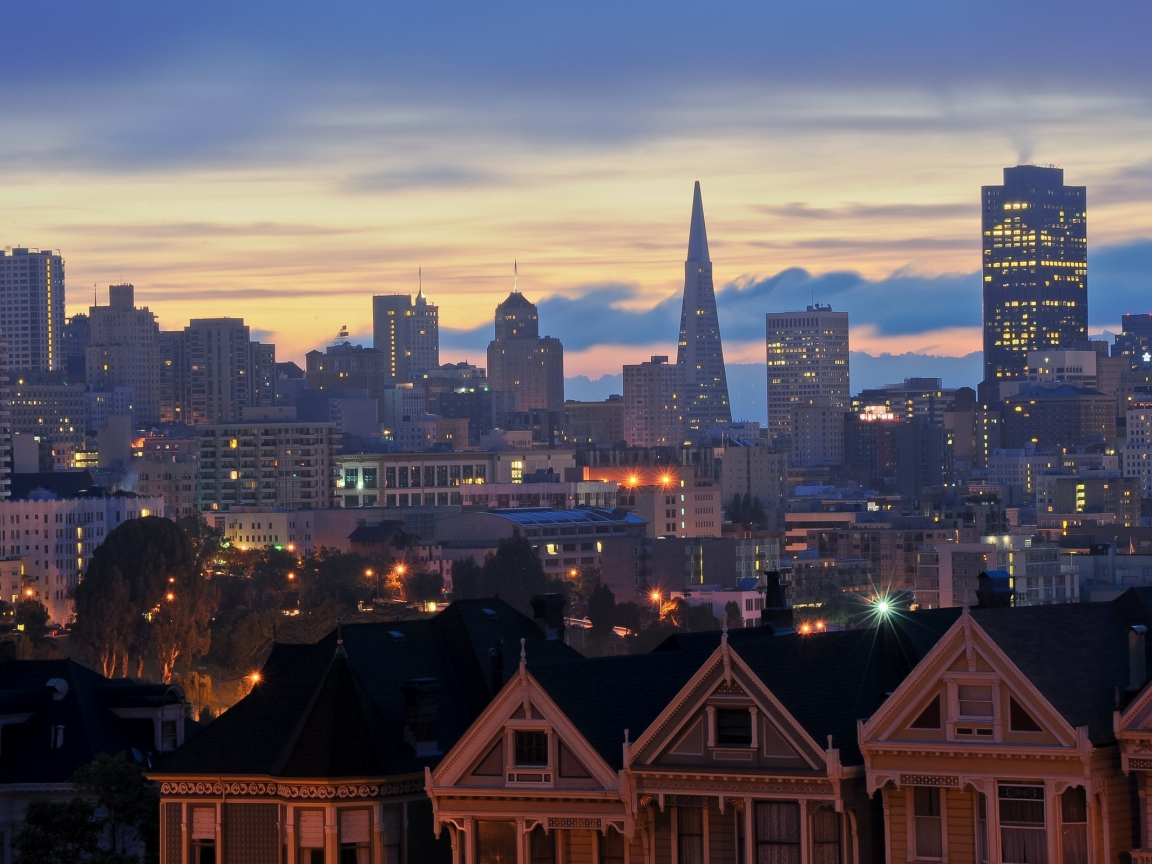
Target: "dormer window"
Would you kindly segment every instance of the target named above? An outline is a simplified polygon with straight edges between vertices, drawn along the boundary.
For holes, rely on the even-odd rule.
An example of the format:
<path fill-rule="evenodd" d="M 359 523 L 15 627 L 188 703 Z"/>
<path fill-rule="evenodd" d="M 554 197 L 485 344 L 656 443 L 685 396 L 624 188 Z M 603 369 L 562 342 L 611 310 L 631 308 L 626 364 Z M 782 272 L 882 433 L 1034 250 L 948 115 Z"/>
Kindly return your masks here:
<path fill-rule="evenodd" d="M 541 730 L 517 730 L 515 734 L 515 763 L 517 767 L 547 767 L 549 763 L 548 752 L 548 732 Z"/>
<path fill-rule="evenodd" d="M 957 689 L 959 716 L 964 719 L 976 719 L 993 720 L 995 716 L 993 697 L 993 688 L 991 684 L 958 684 Z"/>
<path fill-rule="evenodd" d="M 716 714 L 716 737 L 717 745 L 721 747 L 752 747 L 752 719 L 751 712 L 747 709 L 717 709 Z"/>

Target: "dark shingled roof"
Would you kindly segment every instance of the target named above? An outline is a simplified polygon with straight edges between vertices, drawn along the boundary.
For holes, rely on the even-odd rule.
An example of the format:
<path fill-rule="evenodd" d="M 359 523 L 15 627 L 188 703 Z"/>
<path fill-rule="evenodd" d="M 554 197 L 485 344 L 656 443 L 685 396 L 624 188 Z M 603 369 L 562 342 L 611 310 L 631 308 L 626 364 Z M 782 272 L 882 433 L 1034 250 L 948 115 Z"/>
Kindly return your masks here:
<path fill-rule="evenodd" d="M 0 734 L 0 783 L 65 783 L 78 768 L 90 762 L 100 753 L 116 754 L 134 749 L 146 755 L 154 750 L 154 733 L 152 720 L 122 720 L 110 709 L 121 707 L 157 706 L 183 700 L 178 690 L 161 684 L 143 684 L 110 680 L 70 660 L 12 661 L 0 665 L 0 713 L 7 715 L 30 715 L 27 721 L 5 724 Z M 62 749 L 51 748 L 51 728 L 64 726 Z M 54 699 L 57 688 L 49 688 L 47 682 L 59 678 L 67 684 L 67 691 L 61 699 Z"/>
<path fill-rule="evenodd" d="M 729 645 L 822 748 L 830 734 L 844 764 L 860 764 L 856 721 L 870 717 L 963 613 L 959 607 L 899 614 L 877 628 L 806 635 L 791 633 L 774 635 L 769 627 L 730 630 Z M 1129 682 L 1128 631 L 1134 623 L 1152 627 L 1152 588 L 1138 588 L 1109 603 L 1079 603 L 997 609 L 972 608 L 973 618 L 1073 727 L 1088 726 L 1090 740 L 1097 745 L 1113 742 L 1112 713 L 1117 689 L 1123 694 Z M 625 728 L 633 741 L 649 726 L 720 644 L 719 631 L 674 635 L 649 655 L 602 658 L 563 668 L 534 663 L 529 653 L 529 671 L 610 766 L 620 769 Z M 1147 668 L 1152 672 L 1152 639 L 1147 639 Z"/>
<path fill-rule="evenodd" d="M 457 601 L 431 619 L 350 625 L 341 628 L 346 657 L 338 657 L 336 632 L 313 645 L 276 645 L 253 692 L 206 728 L 201 735 L 161 761 L 157 774 L 250 774 L 297 778 L 372 777 L 420 772 L 440 757 L 418 757 L 404 741 L 404 681 L 428 677 L 438 680 L 437 737 L 441 751 L 449 749 L 495 695 L 496 690 L 515 670 L 519 660 L 519 639 L 527 640 L 529 654 L 557 664 L 581 660 L 577 653 L 558 641 L 549 642 L 534 622 L 498 599 Z M 500 675 L 494 676 L 489 651 L 502 641 Z"/>

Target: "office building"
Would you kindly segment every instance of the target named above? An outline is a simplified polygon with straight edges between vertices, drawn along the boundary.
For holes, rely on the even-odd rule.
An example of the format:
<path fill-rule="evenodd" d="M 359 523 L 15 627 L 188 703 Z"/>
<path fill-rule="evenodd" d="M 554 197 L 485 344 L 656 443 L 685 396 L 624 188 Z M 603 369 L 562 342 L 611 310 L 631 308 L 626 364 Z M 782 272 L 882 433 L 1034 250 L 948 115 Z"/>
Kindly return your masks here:
<path fill-rule="evenodd" d="M 396 453 L 381 454 L 369 453 L 340 455 L 336 459 L 335 482 L 335 506 L 351 507 L 372 506 L 402 507 L 417 506 L 439 507 L 461 505 L 460 489 L 466 486 L 494 484 L 520 484 L 534 475 L 552 476 L 563 479 L 575 466 L 574 452 L 559 450 L 505 450 L 408 454 Z"/>
<path fill-rule="evenodd" d="M 722 458 L 721 477 L 721 502 L 726 506 L 730 504 L 734 496 L 747 497 L 759 501 L 766 510 L 781 510 L 786 506 L 787 490 L 787 454 L 745 439 L 731 439 L 725 447 Z"/>
<path fill-rule="evenodd" d="M 993 383 L 1026 377 L 1027 352 L 1067 349 L 1087 340 L 1087 238 L 1085 186 L 1064 186 L 1064 172 L 1060 168 L 1022 165 L 1004 169 L 1004 185 L 983 187 L 983 350 L 985 382 Z"/>
<path fill-rule="evenodd" d="M 667 356 L 653 356 L 650 361 L 635 365 L 623 365 L 624 440 L 630 447 L 678 447 L 683 443 L 686 432 L 684 395 L 685 391 L 685 367 L 679 363 L 670 365 Z"/>
<path fill-rule="evenodd" d="M 514 283 L 513 291 L 495 310 L 495 338 L 489 345 L 487 351 L 489 382 L 493 390 L 511 392 L 517 394 L 517 410 L 522 412 L 537 409 L 556 412 L 562 412 L 564 400 L 563 345 L 554 337 L 539 337 L 538 308 L 525 298 Z"/>
<path fill-rule="evenodd" d="M 65 369 L 70 379 L 82 383 L 86 372 L 86 350 L 91 341 L 91 328 L 89 316 L 80 312 L 67 319 L 64 330 L 65 358 Z"/>
<path fill-rule="evenodd" d="M 1003 447 L 1020 450 L 1031 444 L 1039 448 L 1060 448 L 1094 444 L 1113 445 L 1116 433 L 1116 403 L 1114 399 L 1095 390 L 1071 385 L 1051 387 L 1030 384 L 1028 388 L 1003 400 Z"/>
<path fill-rule="evenodd" d="M 694 189 L 680 330 L 678 344 L 677 365 L 683 369 L 684 381 L 683 410 L 687 427 L 694 432 L 706 431 L 718 424 L 730 423 L 732 418 L 713 281 L 713 269 L 709 253 L 700 187 L 698 180 Z"/>
<path fill-rule="evenodd" d="M 612 394 L 606 400 L 590 402 L 566 400 L 564 404 L 564 410 L 567 416 L 567 433 L 568 441 L 573 444 L 610 444 L 615 445 L 625 440 L 625 411 L 623 397 L 619 394 Z"/>
<path fill-rule="evenodd" d="M 137 467 L 137 493 L 144 497 L 161 497 L 165 503 L 162 515 L 172 520 L 196 516 L 198 512 L 196 499 L 197 461 L 194 455 L 145 448 Z"/>
<path fill-rule="evenodd" d="M 87 427 L 85 411 L 85 388 L 83 384 L 70 382 L 65 372 L 28 372 L 13 372 L 8 382 L 8 407 L 9 427 L 12 432 L 36 437 L 45 443 L 52 470 L 75 468 L 75 453 L 84 449 L 84 434 Z"/>
<path fill-rule="evenodd" d="M 1141 486 L 1141 497 L 1152 498 L 1152 402 L 1138 402 L 1130 404 L 1126 413 L 1126 439 L 1123 454 L 1123 472 L 1125 477 L 1139 479 Z"/>
<path fill-rule="evenodd" d="M 105 306 L 91 306 L 89 312 L 90 341 L 85 351 L 86 363 L 85 380 L 91 389 L 106 390 L 118 387 L 130 387 L 133 391 L 133 423 L 138 429 L 155 425 L 161 420 L 161 366 L 159 344 L 159 327 L 154 314 L 147 308 L 134 307 L 134 286 L 130 284 L 109 285 L 109 304 Z"/>
<path fill-rule="evenodd" d="M 944 414 L 954 409 L 956 389 L 943 388 L 941 378 L 914 377 L 905 379 L 901 384 L 890 384 L 883 387 L 865 389 L 851 400 L 853 412 L 859 413 L 873 406 L 883 406 L 886 412 L 893 414 L 896 418 L 911 420 L 918 417 L 926 418 L 935 424 L 943 424 Z"/>
<path fill-rule="evenodd" d="M 390 382 L 408 382 L 440 367 L 439 352 L 438 307 L 428 302 L 421 288 L 415 298 L 405 294 L 373 295 L 373 347 L 384 355 L 385 370 Z"/>
<path fill-rule="evenodd" d="M 212 510 L 226 511 L 237 505 L 294 509 L 327 508 L 331 502 L 331 482 L 337 439 L 335 424 L 287 420 L 250 419 L 239 423 L 206 425 L 198 429 L 198 507 L 201 512 Z"/>
<path fill-rule="evenodd" d="M 1122 319 L 1122 333 L 1116 336 L 1112 351 L 1112 357 L 1124 357 L 1132 368 L 1145 368 L 1152 364 L 1152 314 L 1123 314 Z"/>
<path fill-rule="evenodd" d="M 13 458 L 12 446 L 13 446 L 8 388 L 9 384 L 5 343 L 0 335 L 0 502 L 8 497 Z"/>
<path fill-rule="evenodd" d="M 818 397 L 810 401 L 791 406 L 790 465 L 807 468 L 822 466 L 839 466 L 844 464 L 844 425 L 846 413 L 843 407 L 832 405 L 827 397 Z"/>
<path fill-rule="evenodd" d="M 158 379 L 161 422 L 195 425 L 235 422 L 241 420 L 245 409 L 273 407 L 276 403 L 276 375 L 275 346 L 250 340 L 250 329 L 242 319 L 232 318 L 193 319 L 182 333 L 166 331 L 159 334 L 160 374 Z"/>
<path fill-rule="evenodd" d="M 58 254 L 50 251 L 25 248 L 0 249 L 0 339 L 4 341 L 8 368 L 47 372 L 64 370 L 66 357 L 64 340 L 65 280 L 64 259 Z"/>
<path fill-rule="evenodd" d="M 791 446 L 793 434 L 793 407 L 805 405 L 816 405 L 845 412 L 849 409 L 849 346 L 848 313 L 832 311 L 828 305 L 816 304 L 801 312 L 767 313 L 766 320 L 768 426 L 769 442 L 782 448 Z"/>
<path fill-rule="evenodd" d="M 368 397 L 376 400 L 380 414 L 378 418 L 382 423 L 385 390 L 392 380 L 389 357 L 382 351 L 372 348 L 367 348 L 344 341 L 327 347 L 324 352 L 315 350 L 307 353 L 305 378 L 309 390 L 365 390 Z"/>

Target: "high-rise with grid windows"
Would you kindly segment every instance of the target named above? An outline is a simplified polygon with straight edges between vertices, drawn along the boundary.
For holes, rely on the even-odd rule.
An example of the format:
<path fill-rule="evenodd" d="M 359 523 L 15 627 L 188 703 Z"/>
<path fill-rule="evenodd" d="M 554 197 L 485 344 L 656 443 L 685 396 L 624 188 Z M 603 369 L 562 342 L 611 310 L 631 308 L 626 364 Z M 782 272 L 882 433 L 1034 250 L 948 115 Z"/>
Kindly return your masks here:
<path fill-rule="evenodd" d="M 1086 187 L 1065 185 L 1061 168 L 1021 165 L 1004 169 L 1004 185 L 983 187 L 983 358 L 986 383 L 1024 378 L 1028 352 L 1065 350 L 1087 339 L 1087 258 Z"/>
<path fill-rule="evenodd" d="M 65 358 L 63 335 L 65 325 L 64 262 L 60 254 L 45 250 L 15 248 L 0 251 L 0 338 L 5 342 L 8 368 L 41 372 L 57 371 L 64 368 Z"/>

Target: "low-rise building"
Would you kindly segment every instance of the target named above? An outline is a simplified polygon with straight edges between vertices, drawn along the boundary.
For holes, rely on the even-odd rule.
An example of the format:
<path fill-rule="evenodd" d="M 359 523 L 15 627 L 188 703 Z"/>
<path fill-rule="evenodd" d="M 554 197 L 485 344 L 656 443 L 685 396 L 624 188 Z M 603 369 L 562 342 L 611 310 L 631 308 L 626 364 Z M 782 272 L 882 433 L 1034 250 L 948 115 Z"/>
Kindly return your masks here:
<path fill-rule="evenodd" d="M 464 513 L 441 520 L 437 525 L 437 538 L 446 546 L 458 550 L 478 549 L 477 561 L 483 561 L 483 552 L 497 547 L 500 540 L 516 536 L 524 536 L 536 551 L 546 572 L 551 576 L 574 578 L 582 568 L 600 567 L 605 541 L 625 537 L 640 540 L 644 537 L 645 522 L 632 512 L 581 507 L 572 509 L 528 508 Z M 460 557 L 449 552 L 450 557 Z"/>

